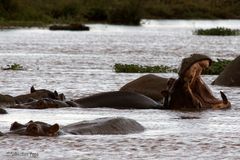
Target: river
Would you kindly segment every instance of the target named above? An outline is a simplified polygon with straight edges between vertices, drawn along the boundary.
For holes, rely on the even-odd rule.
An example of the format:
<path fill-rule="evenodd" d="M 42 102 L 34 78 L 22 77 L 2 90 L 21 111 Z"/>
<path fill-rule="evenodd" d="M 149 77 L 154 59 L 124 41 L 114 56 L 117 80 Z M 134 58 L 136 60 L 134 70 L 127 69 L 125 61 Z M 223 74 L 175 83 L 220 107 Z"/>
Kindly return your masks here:
<path fill-rule="evenodd" d="M 150 65 L 167 65 L 175 67 L 179 66 L 183 58 L 193 53 L 201 53 L 210 56 L 213 60 L 220 59 L 233 59 L 240 54 L 240 36 L 199 36 L 192 34 L 195 29 L 221 26 L 240 29 L 240 20 L 218 20 L 214 21 L 194 20 L 143 20 L 141 26 L 128 26 L 97 24 L 90 24 L 91 31 L 87 32 L 51 31 L 45 28 L 28 28 L 4 30 L 0 30 L 0 66 L 4 67 L 9 64 L 17 63 L 22 65 L 27 69 L 23 71 L 0 71 L 0 82 L 1 94 L 18 95 L 28 93 L 33 84 L 36 89 L 41 88 L 56 90 L 60 93 L 64 93 L 68 100 L 99 92 L 117 90 L 126 83 L 143 75 L 137 73 L 131 74 L 115 73 L 113 67 L 115 63 Z M 0 131 L 6 132 L 14 121 L 25 123 L 31 120 L 48 122 L 52 124 L 57 123 L 64 125 L 83 120 L 89 120 L 102 117 L 112 117 L 121 116 L 134 119 L 141 123 L 146 129 L 143 133 L 124 135 L 106 135 L 78 136 L 66 135 L 53 138 L 39 137 L 14 136 L 0 137 L 0 159 L 100 159 L 104 160 L 109 159 L 113 160 L 117 159 L 146 159 L 150 160 L 161 159 L 240 159 L 240 101 L 238 100 L 240 93 L 240 87 L 225 87 L 209 85 L 217 76 L 203 76 L 203 78 L 213 91 L 214 95 L 220 97 L 219 91 L 223 91 L 228 97 L 232 104 L 232 108 L 228 110 L 195 112 L 183 112 L 160 110 L 136 110 L 96 109 L 67 108 L 59 109 L 33 110 L 7 109 L 10 114 L 0 115 Z M 177 77 L 175 73 L 157 74 L 164 77 Z M 181 119 L 182 116 L 191 116 L 195 119 Z"/>

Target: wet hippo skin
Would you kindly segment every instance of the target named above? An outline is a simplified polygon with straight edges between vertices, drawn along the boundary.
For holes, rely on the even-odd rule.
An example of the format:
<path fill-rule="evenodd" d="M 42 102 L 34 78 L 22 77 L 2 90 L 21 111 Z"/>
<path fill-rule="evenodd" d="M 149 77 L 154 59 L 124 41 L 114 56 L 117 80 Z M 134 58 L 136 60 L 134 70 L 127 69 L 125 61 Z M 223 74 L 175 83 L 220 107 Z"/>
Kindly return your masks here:
<path fill-rule="evenodd" d="M 73 102 L 64 101 L 58 100 L 47 98 L 42 98 L 44 99 L 34 100 L 33 100 L 30 102 L 19 104 L 17 104 L 9 106 L 9 108 L 27 109 L 39 109 L 56 108 L 73 107 L 78 107 L 78 104 L 77 104 Z"/>
<path fill-rule="evenodd" d="M 235 86 L 240 86 L 240 56 L 238 56 L 238 57 L 234 59 L 231 63 L 226 66 L 222 73 L 220 73 L 220 74 L 212 83 L 213 85 L 228 86 L 230 87 Z"/>
<path fill-rule="evenodd" d="M 6 106 L 15 104 L 15 100 L 14 97 L 10 96 L 11 95 L 6 95 L 0 94 L 0 106 Z"/>
<path fill-rule="evenodd" d="M 173 84 L 169 89 L 169 96 L 164 99 L 169 102 L 164 102 L 165 106 L 170 109 L 183 110 L 191 110 L 216 109 L 225 109 L 231 107 L 231 105 L 226 96 L 223 92 L 220 92 L 222 99 L 222 101 L 214 97 L 210 89 L 204 82 L 201 77 L 202 70 L 208 67 L 212 62 L 210 58 L 204 55 L 198 54 L 194 54 L 189 57 L 183 59 L 181 67 L 179 71 L 179 77 Z"/>
<path fill-rule="evenodd" d="M 120 117 L 116 117 L 118 118 L 101 118 L 89 121 L 84 121 L 75 123 L 62 127 L 62 130 L 67 133 L 78 135 L 85 135 L 104 134 L 125 134 L 136 133 L 144 131 L 144 127 L 140 124 L 134 120 L 132 119 Z"/>
<path fill-rule="evenodd" d="M 31 102 L 19 104 L 14 104 L 16 105 L 8 106 L 11 108 L 26 109 L 38 109 L 57 108 L 70 107 L 91 108 L 102 108 L 107 107 L 105 108 L 126 109 L 162 109 L 160 104 L 150 98 L 145 96 L 141 94 L 130 92 L 114 91 L 116 92 L 104 92 L 92 95 L 72 101 L 64 101 L 56 100 L 48 98 L 44 98 L 39 100 L 34 100 Z"/>
<path fill-rule="evenodd" d="M 85 135 L 106 134 L 127 134 L 143 132 L 144 131 L 144 127 L 136 121 L 132 119 L 120 117 L 112 118 L 107 117 L 105 118 L 100 118 L 93 120 L 79 122 L 71 124 L 61 127 L 57 124 L 55 124 L 51 125 L 43 122 L 35 121 L 36 122 L 30 121 L 25 124 L 21 124 L 17 122 L 13 123 L 10 128 L 10 132 L 6 133 L 7 134 L 25 135 L 28 136 L 55 136 L 63 134 Z"/>
<path fill-rule="evenodd" d="M 1 108 L 0 109 L 0 114 L 7 114 L 7 111 L 5 109 Z"/>
<path fill-rule="evenodd" d="M 125 109 L 161 109 L 161 105 L 152 99 L 141 94 L 132 92 L 117 91 L 114 91 L 110 92 L 104 92 L 92 95 L 82 98 L 73 101 L 76 103 L 80 105 L 80 107 L 85 108 L 100 108 L 107 107 L 105 108 Z"/>
<path fill-rule="evenodd" d="M 44 98 L 49 98 L 59 100 L 64 100 L 65 98 L 64 94 L 58 94 L 58 92 L 56 91 L 53 92 L 45 89 L 41 89 L 37 90 L 32 86 L 30 90 L 30 93 L 29 94 L 21 95 L 14 97 L 15 102 L 19 104 L 28 102 L 32 100 L 32 99 L 36 99 L 36 100 Z"/>
<path fill-rule="evenodd" d="M 132 81 L 126 84 L 120 88 L 120 91 L 123 91 L 134 92 L 142 94 L 153 99 L 153 100 L 161 102 L 163 99 L 162 91 L 167 89 L 169 81 L 169 78 L 165 78 L 161 77 L 151 74 L 147 74 Z"/>

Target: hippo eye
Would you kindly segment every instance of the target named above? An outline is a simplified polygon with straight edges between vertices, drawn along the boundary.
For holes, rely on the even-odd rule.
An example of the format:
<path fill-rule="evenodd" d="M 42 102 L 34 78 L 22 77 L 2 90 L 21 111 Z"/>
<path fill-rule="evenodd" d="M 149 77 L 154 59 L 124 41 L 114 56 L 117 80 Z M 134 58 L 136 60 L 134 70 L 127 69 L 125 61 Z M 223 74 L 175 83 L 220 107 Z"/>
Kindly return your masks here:
<path fill-rule="evenodd" d="M 34 134 L 34 136 L 37 136 L 37 134 L 39 130 L 38 131 L 38 126 L 37 125 L 32 123 L 33 124 L 29 124 L 27 127 L 26 131 L 30 134 Z"/>

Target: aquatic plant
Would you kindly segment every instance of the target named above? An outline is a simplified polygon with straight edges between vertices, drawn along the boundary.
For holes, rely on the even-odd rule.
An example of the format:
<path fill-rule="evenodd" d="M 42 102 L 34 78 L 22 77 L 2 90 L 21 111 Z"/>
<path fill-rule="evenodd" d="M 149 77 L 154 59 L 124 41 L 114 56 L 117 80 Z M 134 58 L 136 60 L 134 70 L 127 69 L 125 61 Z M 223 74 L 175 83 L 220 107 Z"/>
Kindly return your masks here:
<path fill-rule="evenodd" d="M 163 65 L 157 66 L 145 66 L 133 64 L 123 64 L 117 63 L 119 64 L 115 64 L 114 67 L 115 72 L 120 73 L 164 73 L 173 72 L 177 72 L 177 69 Z"/>
<path fill-rule="evenodd" d="M 2 67 L 2 70 L 24 70 L 24 67 L 22 65 L 15 63 L 13 64 L 9 64 L 5 67 Z"/>
<path fill-rule="evenodd" d="M 167 73 L 172 72 L 177 73 L 178 70 L 175 68 L 174 68 L 167 66 L 163 65 L 157 66 L 145 66 L 133 64 L 122 64 L 118 63 L 114 65 L 114 68 L 115 72 L 120 73 Z M 202 74 L 209 75 L 216 75 L 220 74 L 229 63 L 231 63 L 231 61 L 229 60 L 221 59 L 217 59 L 217 61 L 213 61 L 210 67 L 202 72 L 204 73 Z"/>
<path fill-rule="evenodd" d="M 232 62 L 231 60 L 219 59 L 216 60 L 218 61 L 213 61 L 210 67 L 202 72 L 204 73 L 202 74 L 209 75 L 219 75 L 224 69 L 228 64 Z"/>
<path fill-rule="evenodd" d="M 198 29 L 194 31 L 194 34 L 199 35 L 207 35 L 222 36 L 229 36 L 236 35 L 240 35 L 240 30 L 236 29 L 233 29 L 221 27 L 215 27 L 217 28 L 203 29 Z"/>

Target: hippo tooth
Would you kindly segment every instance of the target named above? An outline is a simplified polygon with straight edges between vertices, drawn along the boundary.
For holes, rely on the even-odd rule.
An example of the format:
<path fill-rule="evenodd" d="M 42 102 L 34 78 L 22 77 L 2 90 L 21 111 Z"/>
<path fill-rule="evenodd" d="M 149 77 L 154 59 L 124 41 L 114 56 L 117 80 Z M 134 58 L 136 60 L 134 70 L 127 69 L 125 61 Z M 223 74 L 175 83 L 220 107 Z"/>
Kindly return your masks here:
<path fill-rule="evenodd" d="M 229 103 L 228 102 L 227 96 L 221 91 L 220 92 L 224 105 L 225 104 Z"/>

